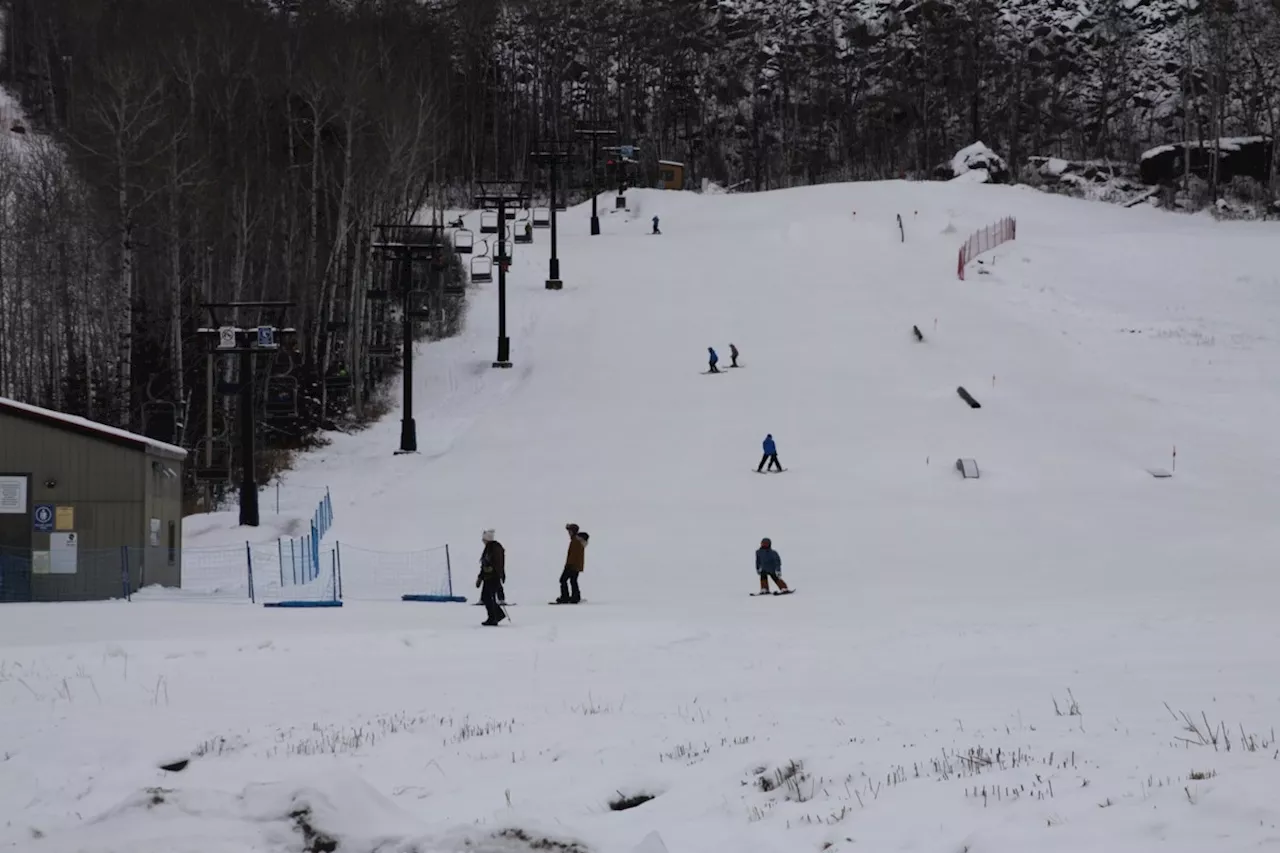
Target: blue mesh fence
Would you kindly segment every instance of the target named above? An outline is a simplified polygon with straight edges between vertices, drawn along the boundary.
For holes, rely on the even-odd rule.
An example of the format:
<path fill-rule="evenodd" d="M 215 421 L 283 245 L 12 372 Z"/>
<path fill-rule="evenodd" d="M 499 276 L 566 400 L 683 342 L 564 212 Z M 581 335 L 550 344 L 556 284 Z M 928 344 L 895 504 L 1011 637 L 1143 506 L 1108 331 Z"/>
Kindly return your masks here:
<path fill-rule="evenodd" d="M 260 602 L 293 601 L 337 601 L 340 597 L 338 582 L 338 549 L 333 546 L 313 547 L 309 536 L 300 540 L 280 541 L 272 545 L 253 546 L 248 550 L 254 600 Z"/>
<path fill-rule="evenodd" d="M 383 552 L 339 543 L 335 545 L 338 571 L 336 578 L 341 598 L 348 600 L 398 600 L 404 595 L 454 595 L 450 552 L 447 545 L 425 550 L 406 552 Z"/>
<path fill-rule="evenodd" d="M 76 546 L 48 550 L 0 549 L 0 602 L 99 600 L 129 597 L 141 573 L 141 551 L 121 547 L 102 549 L 81 549 Z"/>
<path fill-rule="evenodd" d="M 172 556 L 166 549 L 131 547 L 78 551 L 69 565 L 65 554 L 0 549 L 0 601 L 63 600 L 92 600 L 128 598 L 139 593 L 146 599 L 241 602 L 372 600 L 398 600 L 405 595 L 455 596 L 449 546 L 406 552 L 387 552 L 336 543 L 316 546 L 309 535 L 300 539 L 217 548 L 188 548 Z"/>
<path fill-rule="evenodd" d="M 249 548 L 247 544 L 225 548 L 182 549 L 182 592 L 193 597 L 234 601 L 250 601 L 250 582 L 248 568 Z"/>

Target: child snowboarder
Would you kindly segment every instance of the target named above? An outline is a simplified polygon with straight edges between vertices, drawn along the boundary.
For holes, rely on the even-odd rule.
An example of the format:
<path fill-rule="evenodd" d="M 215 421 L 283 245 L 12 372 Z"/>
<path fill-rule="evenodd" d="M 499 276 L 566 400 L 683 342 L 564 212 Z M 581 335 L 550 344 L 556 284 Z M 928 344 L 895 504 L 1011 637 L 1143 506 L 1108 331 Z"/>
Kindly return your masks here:
<path fill-rule="evenodd" d="M 708 347 L 709 359 L 709 368 L 708 373 L 720 373 L 717 366 L 718 362 L 718 356 L 713 347 Z"/>
<path fill-rule="evenodd" d="M 656 215 L 652 217 L 652 234 L 657 235 L 661 234 L 659 227 L 659 217 Z"/>
<path fill-rule="evenodd" d="M 780 577 L 782 567 L 779 553 L 771 548 L 771 540 L 766 537 L 761 540 L 760 547 L 756 552 L 756 569 L 759 577 L 760 589 L 758 595 L 770 594 L 769 581 L 772 580 L 780 593 L 789 591 L 788 586 Z"/>
<path fill-rule="evenodd" d="M 767 434 L 763 442 L 763 454 L 756 472 L 763 472 L 767 462 L 770 470 L 776 468 L 780 473 L 783 469 L 778 459 L 776 448 L 776 444 L 771 434 Z"/>
<path fill-rule="evenodd" d="M 578 524 L 570 523 L 566 527 L 570 540 L 564 568 L 559 580 L 561 593 L 554 603 L 559 604 L 576 604 L 581 602 L 579 576 L 585 566 L 585 548 L 588 538 L 587 534 L 580 531 Z"/>
<path fill-rule="evenodd" d="M 499 602 L 504 600 L 503 584 L 505 583 L 505 553 L 502 545 L 496 541 L 494 529 L 483 531 L 482 540 L 485 544 L 480 561 L 480 571 L 475 585 L 481 589 L 481 600 L 487 611 L 487 620 L 481 624 L 485 626 L 496 626 L 507 617 Z"/>
<path fill-rule="evenodd" d="M 739 352 L 735 345 L 730 343 L 731 367 L 736 368 L 740 366 L 737 363 Z"/>

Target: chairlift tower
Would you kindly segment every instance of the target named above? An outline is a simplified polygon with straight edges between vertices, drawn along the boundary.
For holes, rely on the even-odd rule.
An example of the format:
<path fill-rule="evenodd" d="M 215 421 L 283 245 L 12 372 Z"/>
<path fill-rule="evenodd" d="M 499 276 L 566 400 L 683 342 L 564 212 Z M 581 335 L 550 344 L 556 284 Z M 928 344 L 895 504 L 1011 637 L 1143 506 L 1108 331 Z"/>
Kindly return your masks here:
<path fill-rule="evenodd" d="M 477 181 L 480 192 L 475 197 L 475 206 L 481 210 L 496 210 L 498 218 L 497 245 L 495 257 L 498 267 L 498 301 L 499 325 L 497 347 L 497 356 L 492 366 L 496 368 L 510 368 L 512 364 L 510 357 L 510 344 L 506 328 L 506 275 L 510 262 L 506 241 L 508 232 L 506 221 L 508 207 L 518 208 L 530 206 L 531 190 L 527 182 L 508 180 Z"/>
<path fill-rule="evenodd" d="M 617 130 L 605 128 L 603 122 L 594 121 L 592 122 L 579 122 L 575 133 L 581 136 L 590 137 L 592 146 L 591 151 L 592 211 L 590 229 L 590 234 L 597 237 L 600 233 L 600 227 L 597 204 L 598 190 L 599 141 L 601 137 L 616 135 Z"/>
<path fill-rule="evenodd" d="M 413 406 L 413 343 L 414 320 L 429 316 L 429 308 L 413 302 L 413 265 L 415 261 L 427 261 L 429 289 L 431 293 L 435 292 L 436 275 L 443 263 L 444 240 L 443 229 L 440 224 L 418 225 L 402 225 L 380 224 L 375 226 L 371 249 L 385 260 L 395 261 L 402 308 L 402 346 L 403 372 L 402 379 L 403 395 L 400 446 L 396 454 L 417 453 L 416 425 Z"/>
<path fill-rule="evenodd" d="M 256 430 L 255 393 L 255 355 L 279 351 L 282 339 L 293 338 L 297 329 L 284 326 L 286 313 L 296 303 L 276 301 L 242 302 L 205 303 L 201 306 L 209 313 L 210 326 L 199 328 L 196 333 L 213 344 L 212 353 L 239 355 L 239 425 L 241 456 L 241 471 L 239 525 L 259 527 L 260 519 L 255 464 L 255 434 Z M 241 327 L 235 323 L 240 311 L 256 311 L 259 318 L 258 325 Z M 210 384 L 208 406 L 211 415 L 213 388 Z M 270 323 L 262 323 L 263 315 L 271 315 Z M 211 454 L 211 441 L 206 446 L 206 454 Z M 211 460 L 206 457 L 205 466 L 211 465 Z"/>
<path fill-rule="evenodd" d="M 546 140 L 537 143 L 536 148 L 530 155 L 535 165 L 548 167 L 550 174 L 549 182 L 550 196 L 550 251 L 549 276 L 545 286 L 550 290 L 559 290 L 563 288 L 557 251 L 558 242 L 557 209 L 559 166 L 569 161 L 572 155 L 572 141 Z"/>

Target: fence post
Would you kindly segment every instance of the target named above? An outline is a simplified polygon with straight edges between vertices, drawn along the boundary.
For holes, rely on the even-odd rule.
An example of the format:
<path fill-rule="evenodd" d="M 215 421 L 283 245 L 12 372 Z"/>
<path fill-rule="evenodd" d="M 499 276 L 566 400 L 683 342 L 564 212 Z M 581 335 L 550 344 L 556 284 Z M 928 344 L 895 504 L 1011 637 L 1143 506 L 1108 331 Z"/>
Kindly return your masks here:
<path fill-rule="evenodd" d="M 447 595 L 451 597 L 453 596 L 453 592 L 451 570 L 451 563 L 449 546 L 446 542 L 445 548 L 446 562 L 447 590 Z"/>
<path fill-rule="evenodd" d="M 331 526 L 333 519 L 333 515 L 330 489 L 326 486 L 326 492 L 325 501 L 329 526 Z"/>
<path fill-rule="evenodd" d="M 247 540 L 245 543 L 246 549 L 247 571 L 248 592 L 251 603 L 256 603 L 254 588 L 252 564 L 252 553 L 250 544 Z"/>
<path fill-rule="evenodd" d="M 336 555 L 336 551 L 331 553 L 331 581 L 333 592 L 333 601 L 337 601 L 339 599 L 337 578 Z"/>
<path fill-rule="evenodd" d="M 290 542 L 291 564 L 291 572 L 294 585 L 297 585 L 297 561 L 295 551 L 295 539 L 291 537 Z"/>
<path fill-rule="evenodd" d="M 313 568 L 313 572 L 310 579 L 314 580 L 319 577 L 320 569 L 319 544 L 319 535 L 314 520 L 311 529 Z"/>
<path fill-rule="evenodd" d="M 280 582 L 281 589 L 284 585 L 283 560 L 283 548 L 282 541 L 279 537 L 277 541 L 278 545 L 278 559 Z"/>
<path fill-rule="evenodd" d="M 335 542 L 336 572 L 336 582 L 338 598 L 342 598 L 342 572 L 340 548 L 340 542 Z"/>
<path fill-rule="evenodd" d="M 275 485 L 275 504 L 276 514 L 279 515 L 280 513 L 280 483 L 278 479 Z"/>
<path fill-rule="evenodd" d="M 130 577 L 128 561 L 128 546 L 121 546 L 121 576 L 123 596 L 127 601 L 131 601 Z"/>

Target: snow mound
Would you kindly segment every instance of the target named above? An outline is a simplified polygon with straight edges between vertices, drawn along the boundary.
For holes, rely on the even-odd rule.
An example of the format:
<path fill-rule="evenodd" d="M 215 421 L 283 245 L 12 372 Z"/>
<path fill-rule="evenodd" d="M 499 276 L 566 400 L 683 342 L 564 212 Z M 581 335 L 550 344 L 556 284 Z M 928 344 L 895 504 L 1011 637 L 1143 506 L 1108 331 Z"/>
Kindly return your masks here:
<path fill-rule="evenodd" d="M 353 773 L 334 769 L 300 779 L 252 784 L 235 793 L 215 789 L 155 786 L 140 790 L 104 813 L 71 830 L 46 836 L 39 849 L 51 853 L 241 853 L 248 851 L 291 853 L 301 850 L 339 850 L 354 853 L 416 849 L 421 851 L 457 849 L 426 842 L 426 828 Z"/>

